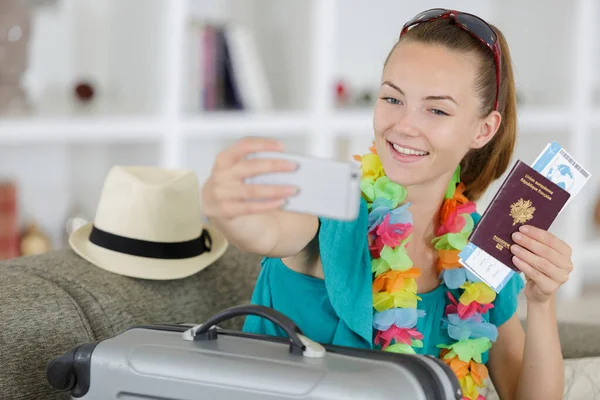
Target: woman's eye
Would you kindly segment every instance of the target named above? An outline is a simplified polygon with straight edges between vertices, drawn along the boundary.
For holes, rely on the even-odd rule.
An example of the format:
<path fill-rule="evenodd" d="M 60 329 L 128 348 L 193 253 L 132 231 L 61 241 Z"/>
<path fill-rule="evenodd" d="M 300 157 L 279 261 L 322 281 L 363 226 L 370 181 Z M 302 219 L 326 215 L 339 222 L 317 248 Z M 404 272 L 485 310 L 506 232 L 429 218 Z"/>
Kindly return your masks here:
<path fill-rule="evenodd" d="M 383 97 L 381 98 L 391 104 L 400 104 L 400 101 L 397 99 L 390 97 Z"/>
<path fill-rule="evenodd" d="M 443 111 L 442 111 L 438 109 L 432 109 L 430 110 L 433 114 L 441 116 L 447 116 L 448 114 Z"/>

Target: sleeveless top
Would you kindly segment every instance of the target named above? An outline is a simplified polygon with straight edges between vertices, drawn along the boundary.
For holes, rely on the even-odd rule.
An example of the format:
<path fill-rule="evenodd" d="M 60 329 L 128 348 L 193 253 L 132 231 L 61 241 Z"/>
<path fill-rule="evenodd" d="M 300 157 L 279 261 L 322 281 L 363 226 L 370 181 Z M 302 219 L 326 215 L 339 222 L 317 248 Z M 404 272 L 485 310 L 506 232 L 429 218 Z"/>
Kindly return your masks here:
<path fill-rule="evenodd" d="M 261 263 L 261 270 L 250 302 L 273 308 L 291 318 L 308 338 L 321 343 L 362 348 L 373 348 L 373 308 L 371 259 L 367 239 L 368 209 L 363 199 L 358 217 L 352 221 L 339 221 L 321 218 L 318 236 L 324 279 L 315 278 L 292 271 L 278 258 L 264 258 Z M 443 284 L 429 292 L 417 294 L 423 299 L 418 302 L 417 308 L 425 311 L 425 316 L 418 321 L 417 328 L 424 336 L 423 347 L 415 349 L 418 354 L 427 354 L 438 357 L 440 349 L 436 345 L 451 342 L 446 329 L 442 328 L 442 319 L 448 300 L 446 292 L 450 291 L 457 300 L 460 296 L 457 290 L 449 290 Z M 519 274 L 514 274 L 496 297 L 493 308 L 484 315 L 484 319 L 499 327 L 515 313 L 518 305 L 518 295 L 525 283 Z M 248 315 L 242 329 L 247 332 L 278 336 L 286 336 L 282 330 L 266 319 Z M 482 355 L 483 363 L 487 363 L 488 355 L 488 351 Z"/>

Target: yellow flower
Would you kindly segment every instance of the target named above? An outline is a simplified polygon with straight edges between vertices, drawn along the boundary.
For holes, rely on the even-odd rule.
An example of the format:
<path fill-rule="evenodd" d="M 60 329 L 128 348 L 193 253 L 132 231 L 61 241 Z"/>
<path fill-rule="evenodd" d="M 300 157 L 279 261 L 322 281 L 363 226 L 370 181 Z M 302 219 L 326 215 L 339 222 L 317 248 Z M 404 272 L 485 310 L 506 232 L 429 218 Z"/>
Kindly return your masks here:
<path fill-rule="evenodd" d="M 384 176 L 384 171 L 379 156 L 376 154 L 367 154 L 362 156 L 361 165 L 362 173 L 364 178 L 371 178 L 376 181 L 379 177 Z"/>
<path fill-rule="evenodd" d="M 373 294 L 373 303 L 376 310 L 380 312 L 392 308 L 417 308 L 417 301 L 422 299 L 417 294 L 408 290 L 401 290 L 392 294 L 385 292 L 381 292 Z"/>
<path fill-rule="evenodd" d="M 466 375 L 459 380 L 460 385 L 463 393 L 463 397 L 472 400 L 476 400 L 479 396 L 479 391 L 477 386 L 470 375 Z"/>
<path fill-rule="evenodd" d="M 482 282 L 478 282 L 472 283 L 468 282 L 460 287 L 465 290 L 458 301 L 464 305 L 468 305 L 472 302 L 475 301 L 480 304 L 488 304 L 494 301 L 496 297 L 496 292 L 492 289 L 486 284 Z"/>

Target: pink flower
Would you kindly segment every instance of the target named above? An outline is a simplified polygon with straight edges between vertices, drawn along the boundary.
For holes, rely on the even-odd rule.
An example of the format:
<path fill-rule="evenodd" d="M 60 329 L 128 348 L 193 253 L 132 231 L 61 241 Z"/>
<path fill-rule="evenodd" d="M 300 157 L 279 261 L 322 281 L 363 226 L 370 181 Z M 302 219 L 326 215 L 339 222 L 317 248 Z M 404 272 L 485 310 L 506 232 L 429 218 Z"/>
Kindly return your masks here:
<path fill-rule="evenodd" d="M 384 219 L 382 223 L 376 228 L 375 232 L 376 234 L 383 244 L 389 247 L 394 248 L 400 245 L 402 241 L 406 239 L 412 231 L 412 224 L 404 223 L 390 224 L 390 214 L 387 214 Z"/>
<path fill-rule="evenodd" d="M 445 223 L 438 228 L 437 236 L 441 236 L 447 233 L 457 233 L 461 231 L 464 227 L 466 223 L 465 219 L 460 214 L 459 216 L 455 211 L 448 216 L 448 218 Z"/>
<path fill-rule="evenodd" d="M 414 328 L 406 329 L 408 328 L 400 328 L 394 324 L 390 328 L 385 331 L 378 331 L 374 341 L 377 345 L 382 341 L 382 349 L 384 349 L 390 345 L 393 339 L 395 339 L 397 343 L 403 343 L 408 345 L 412 344 L 413 339 L 423 340 L 423 335 Z"/>
<path fill-rule="evenodd" d="M 470 201 L 464 204 L 457 206 L 456 210 L 458 215 L 463 214 L 470 214 L 476 211 L 476 205 L 475 203 Z"/>
<path fill-rule="evenodd" d="M 454 314 L 458 314 L 461 319 L 467 319 L 478 313 L 482 315 L 486 313 L 490 309 L 495 306 L 491 303 L 482 305 L 474 301 L 467 306 L 460 303 L 454 298 L 449 291 L 447 294 L 452 304 L 450 304 L 447 306 L 445 311 L 446 315 Z"/>
<path fill-rule="evenodd" d="M 371 236 L 371 240 L 372 239 L 370 244 L 369 247 L 370 252 L 373 259 L 381 258 L 380 257 L 381 251 L 383 250 L 384 244 L 380 237 L 375 237 L 375 235 Z"/>
<path fill-rule="evenodd" d="M 447 219 L 444 224 L 440 225 L 438 229 L 437 236 L 441 236 L 447 233 L 457 233 L 461 231 L 465 226 L 466 222 L 462 214 L 470 214 L 476 211 L 476 204 L 473 202 L 469 202 L 462 205 L 457 206 L 456 209 L 449 214 Z"/>

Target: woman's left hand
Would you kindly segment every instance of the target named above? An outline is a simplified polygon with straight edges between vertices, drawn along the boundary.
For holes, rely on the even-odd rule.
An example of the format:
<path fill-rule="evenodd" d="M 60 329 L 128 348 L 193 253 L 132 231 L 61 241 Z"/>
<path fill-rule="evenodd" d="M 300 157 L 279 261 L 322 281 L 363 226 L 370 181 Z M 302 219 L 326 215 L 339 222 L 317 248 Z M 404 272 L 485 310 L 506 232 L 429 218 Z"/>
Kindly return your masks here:
<path fill-rule="evenodd" d="M 559 287 L 567 281 L 570 273 L 573 269 L 571 258 L 572 251 L 569 245 L 549 232 L 532 226 L 524 225 L 519 228 L 519 232 L 513 233 L 512 237 L 516 244 L 511 246 L 515 266 L 521 270 L 527 278 L 527 284 L 525 290 L 525 294 L 529 301 L 543 303 L 549 300 Z"/>

